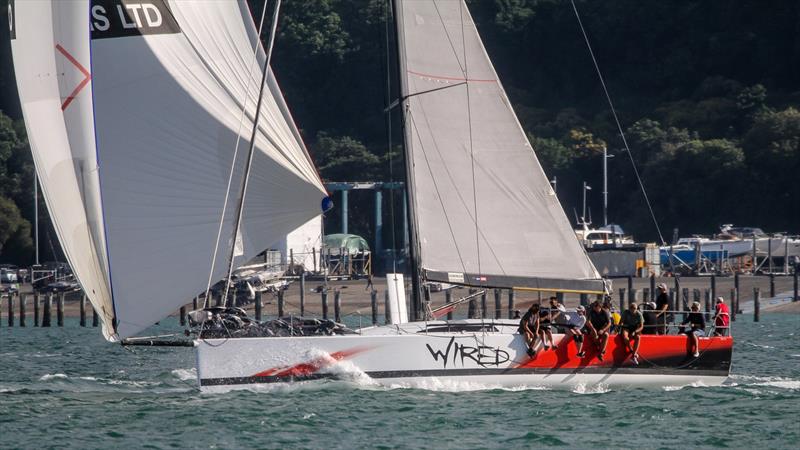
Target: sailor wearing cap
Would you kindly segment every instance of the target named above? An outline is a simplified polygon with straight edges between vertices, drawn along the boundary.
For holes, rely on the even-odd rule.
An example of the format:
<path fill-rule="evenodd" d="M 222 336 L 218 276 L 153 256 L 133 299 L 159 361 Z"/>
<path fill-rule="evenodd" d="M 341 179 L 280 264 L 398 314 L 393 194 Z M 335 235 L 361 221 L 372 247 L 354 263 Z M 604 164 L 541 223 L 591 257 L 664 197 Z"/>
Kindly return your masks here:
<path fill-rule="evenodd" d="M 584 338 L 582 331 L 586 323 L 585 308 L 580 305 L 576 307 L 576 314 L 568 314 L 567 328 L 567 333 L 571 335 L 576 344 L 578 350 L 577 355 L 579 357 L 584 357 L 586 353 L 582 350 Z"/>
<path fill-rule="evenodd" d="M 657 324 L 656 327 L 656 333 L 662 335 L 667 333 L 667 325 L 669 302 L 669 298 L 667 294 L 667 286 L 663 283 L 657 284 L 656 311 Z"/>

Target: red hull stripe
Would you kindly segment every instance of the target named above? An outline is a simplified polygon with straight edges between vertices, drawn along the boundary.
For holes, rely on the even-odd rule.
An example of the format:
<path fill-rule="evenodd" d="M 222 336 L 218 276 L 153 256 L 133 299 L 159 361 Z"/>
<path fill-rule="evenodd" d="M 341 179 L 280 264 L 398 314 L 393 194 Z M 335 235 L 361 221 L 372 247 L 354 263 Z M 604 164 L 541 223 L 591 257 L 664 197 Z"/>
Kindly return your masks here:
<path fill-rule="evenodd" d="M 536 368 L 563 369 L 593 367 L 632 366 L 631 353 L 625 346 L 621 335 L 610 335 L 606 349 L 606 355 L 602 363 L 597 357 L 599 353 L 595 341 L 588 336 L 585 336 L 583 349 L 587 354 L 582 358 L 577 357 L 577 345 L 571 337 L 563 339 L 557 350 L 549 350 L 545 351 L 540 348 L 535 356 L 516 366 L 516 368 Z M 668 359 L 681 358 L 691 353 L 689 337 L 684 335 L 670 335 L 664 336 L 642 335 L 639 351 L 640 362 L 655 361 Z M 701 354 L 708 352 L 732 352 L 732 337 L 713 337 L 699 340 L 699 350 Z"/>
<path fill-rule="evenodd" d="M 255 374 L 251 377 L 275 377 L 279 378 L 294 377 L 304 377 L 315 373 L 321 369 L 332 365 L 337 362 L 351 357 L 369 349 L 365 347 L 357 347 L 351 349 L 335 352 L 325 356 L 315 358 L 309 361 L 291 366 L 278 367 L 265 370 Z"/>

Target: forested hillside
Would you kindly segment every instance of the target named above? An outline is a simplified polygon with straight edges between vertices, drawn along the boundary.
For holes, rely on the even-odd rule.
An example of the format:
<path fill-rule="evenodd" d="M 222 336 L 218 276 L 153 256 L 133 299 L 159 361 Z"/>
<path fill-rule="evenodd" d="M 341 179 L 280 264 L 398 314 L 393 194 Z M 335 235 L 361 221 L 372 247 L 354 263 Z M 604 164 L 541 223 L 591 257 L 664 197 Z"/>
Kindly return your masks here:
<path fill-rule="evenodd" d="M 677 226 L 682 234 L 713 232 L 722 223 L 758 226 L 770 231 L 800 232 L 800 1 L 738 1 L 576 0 L 577 5 L 628 142 L 667 241 Z M 503 83 L 548 175 L 558 179 L 558 195 L 569 216 L 580 204 L 582 181 L 594 186 L 588 197 L 595 223 L 601 222 L 601 149 L 605 144 L 614 157 L 609 160 L 610 220 L 620 224 L 642 241 L 658 239 L 569 0 L 472 0 L 467 2 Z M 280 83 L 319 170 L 326 181 L 390 180 L 385 115 L 387 72 L 394 75 L 395 67 L 387 69 L 386 0 L 284 0 L 273 64 Z M 0 116 L 0 260 L 30 261 L 32 204 L 30 160 L 15 89 L 7 33 L 0 42 L 0 108 L 11 118 Z M 350 230 L 371 239 L 371 197 L 351 196 Z M 394 179 L 403 179 L 402 161 L 394 157 Z M 394 127 L 394 144 L 399 144 L 401 135 L 397 121 Z M 337 230 L 338 218 L 333 212 L 329 229 Z M 258 12 L 263 1 L 252 0 Z"/>

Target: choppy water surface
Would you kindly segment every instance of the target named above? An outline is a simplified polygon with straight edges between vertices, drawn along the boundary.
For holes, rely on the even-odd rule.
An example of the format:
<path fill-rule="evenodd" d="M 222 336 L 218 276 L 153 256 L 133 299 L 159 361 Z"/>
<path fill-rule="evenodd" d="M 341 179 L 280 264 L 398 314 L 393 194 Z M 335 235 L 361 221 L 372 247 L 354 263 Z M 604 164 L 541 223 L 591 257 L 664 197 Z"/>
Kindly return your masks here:
<path fill-rule="evenodd" d="M 800 315 L 763 314 L 761 323 L 752 323 L 752 316 L 741 317 L 734 325 L 735 344 L 733 377 L 722 387 L 675 386 L 662 389 L 630 389 L 580 388 L 570 391 L 535 389 L 502 390 L 486 386 L 436 385 L 429 390 L 377 387 L 370 383 L 323 381 L 297 386 L 274 386 L 224 394 L 203 394 L 195 389 L 192 349 L 137 349 L 135 353 L 104 342 L 97 329 L 78 327 L 74 322 L 61 329 L 0 328 L 0 447 L 7 448 L 133 448 L 144 447 L 357 448 L 361 447 L 408 448 L 585 447 L 694 448 L 700 447 L 795 448 L 800 439 Z"/>

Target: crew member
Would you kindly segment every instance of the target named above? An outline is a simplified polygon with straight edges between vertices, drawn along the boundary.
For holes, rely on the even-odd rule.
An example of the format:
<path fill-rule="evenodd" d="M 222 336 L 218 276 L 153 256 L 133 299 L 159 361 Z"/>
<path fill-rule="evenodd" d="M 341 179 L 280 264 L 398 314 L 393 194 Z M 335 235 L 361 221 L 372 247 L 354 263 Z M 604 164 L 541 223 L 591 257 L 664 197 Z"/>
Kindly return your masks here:
<path fill-rule="evenodd" d="M 714 336 L 726 336 L 730 325 L 730 315 L 728 307 L 725 303 L 722 296 L 716 298 L 715 313 L 715 323 Z"/>
<path fill-rule="evenodd" d="M 611 318 L 608 312 L 603 309 L 602 305 L 599 301 L 595 301 L 592 305 L 592 309 L 590 310 L 588 320 L 586 325 L 594 340 L 598 350 L 598 360 L 603 361 L 608 340 L 608 331 L 611 326 Z"/>
<path fill-rule="evenodd" d="M 693 302 L 691 306 L 691 311 L 681 324 L 683 326 L 690 323 L 690 328 L 683 333 L 688 335 L 691 342 L 690 348 L 693 349 L 693 355 L 695 358 L 699 357 L 699 337 L 705 336 L 705 320 L 703 313 L 699 312 L 700 306 L 700 302 Z"/>
<path fill-rule="evenodd" d="M 644 325 L 644 319 L 642 313 L 638 309 L 637 304 L 631 303 L 628 310 L 624 311 L 622 316 L 621 333 L 624 342 L 627 348 L 631 351 L 633 364 L 639 365 L 638 355 L 638 351 L 640 344 L 640 338 Z M 633 340 L 633 347 L 629 344 Z"/>
<path fill-rule="evenodd" d="M 663 282 L 657 285 L 658 294 L 656 300 L 656 313 L 657 323 L 656 330 L 657 334 L 662 335 L 667 334 L 667 326 L 669 302 L 669 298 L 667 292 L 667 286 Z"/>
<path fill-rule="evenodd" d="M 519 330 L 525 339 L 528 355 L 532 357 L 535 356 L 535 352 L 534 348 L 536 343 L 536 339 L 539 333 L 539 304 L 532 304 L 523 316 L 520 322 Z"/>

